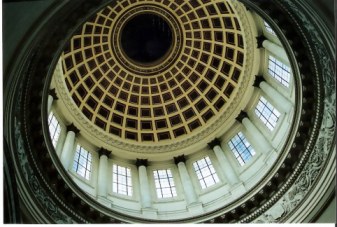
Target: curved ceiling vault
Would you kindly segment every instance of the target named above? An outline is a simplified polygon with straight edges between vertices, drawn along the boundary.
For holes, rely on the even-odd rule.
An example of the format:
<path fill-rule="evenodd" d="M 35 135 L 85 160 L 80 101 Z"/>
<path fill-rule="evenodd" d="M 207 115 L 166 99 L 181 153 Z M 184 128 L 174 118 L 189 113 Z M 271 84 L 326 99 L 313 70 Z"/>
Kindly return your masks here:
<path fill-rule="evenodd" d="M 86 117 L 76 117 L 79 124 L 90 135 L 115 147 L 139 153 L 148 153 L 168 152 L 202 143 L 207 144 L 207 140 L 224 131 L 223 125 L 235 118 L 247 99 L 248 84 L 254 80 L 250 75 L 256 73 L 252 71 L 252 66 L 257 65 L 258 59 L 254 58 L 254 38 L 242 6 L 224 1 L 201 2 L 195 1 L 188 2 L 181 7 L 182 1 L 165 1 L 161 2 L 145 1 L 126 1 L 122 3 L 111 4 L 96 15 L 91 17 L 75 34 L 66 46 L 62 56 L 62 73 L 55 79 L 57 88 L 72 115 L 81 115 Z M 163 56 L 146 63 L 131 59 L 128 55 L 136 55 L 123 47 L 123 34 L 137 31 L 125 31 L 134 18 L 147 14 L 149 22 L 162 27 L 164 36 L 169 33 L 171 42 L 167 44 L 167 49 Z M 139 53 L 146 50 L 145 43 Z M 64 77 L 62 82 L 60 77 Z"/>

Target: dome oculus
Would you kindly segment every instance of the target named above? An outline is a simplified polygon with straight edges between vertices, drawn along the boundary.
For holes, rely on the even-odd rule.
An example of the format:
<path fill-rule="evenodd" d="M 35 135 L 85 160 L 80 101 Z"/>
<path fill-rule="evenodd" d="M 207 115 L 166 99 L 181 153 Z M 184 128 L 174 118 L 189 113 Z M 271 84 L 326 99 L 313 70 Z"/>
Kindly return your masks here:
<path fill-rule="evenodd" d="M 161 59 L 168 51 L 172 45 L 172 33 L 171 29 L 166 21 L 161 17 L 154 14 L 140 14 L 130 19 L 124 26 L 121 33 L 121 45 L 124 52 L 129 58 L 137 63 L 144 64 L 152 63 L 156 61 Z"/>

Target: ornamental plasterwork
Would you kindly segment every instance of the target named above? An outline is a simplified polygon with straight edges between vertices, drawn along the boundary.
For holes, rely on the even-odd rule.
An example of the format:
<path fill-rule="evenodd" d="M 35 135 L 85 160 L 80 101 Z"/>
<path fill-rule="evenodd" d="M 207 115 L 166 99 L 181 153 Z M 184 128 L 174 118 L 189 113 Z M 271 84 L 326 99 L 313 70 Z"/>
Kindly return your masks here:
<path fill-rule="evenodd" d="M 50 198 L 50 194 L 43 188 L 39 181 L 37 176 L 42 174 L 34 172 L 32 167 L 32 163 L 29 162 L 28 157 L 28 152 L 25 148 L 23 137 L 21 133 L 22 124 L 19 117 L 14 117 L 14 126 L 15 130 L 14 132 L 16 149 L 19 162 L 18 162 L 20 166 L 16 166 L 19 168 L 18 172 L 22 174 L 22 176 L 27 183 L 30 190 L 34 192 L 34 196 L 38 201 L 45 209 L 44 211 L 56 222 L 54 223 L 63 224 L 69 224 L 74 223 L 71 217 L 67 214 L 61 209 L 59 209 L 58 205 Z M 17 102 L 16 109 L 17 113 L 21 112 L 20 108 L 20 102 Z M 71 213 L 81 219 L 81 218 L 70 210 Z M 18 90 L 22 91 L 21 89 Z M 19 180 L 22 181 L 22 179 Z"/>
<path fill-rule="evenodd" d="M 327 168 L 336 168 L 334 167 L 328 166 L 329 159 L 328 159 L 333 151 L 333 147 L 336 125 L 336 109 L 335 76 L 332 70 L 332 62 L 330 61 L 329 54 L 325 48 L 320 48 L 326 45 L 320 34 L 307 18 L 303 11 L 298 10 L 297 6 L 292 1 L 286 1 L 296 12 L 305 28 L 311 35 L 314 39 L 313 42 L 317 55 L 313 56 L 318 61 L 321 66 L 320 71 L 316 72 L 323 76 L 324 94 L 324 109 L 322 122 L 314 148 L 304 168 L 294 183 L 280 199 L 272 206 L 260 216 L 253 221 L 255 223 L 265 223 L 282 222 L 286 221 L 289 216 L 296 208 L 302 204 L 309 195 L 308 193 L 313 191 L 317 187 L 321 187 L 321 185 L 316 185 L 319 178 Z"/>

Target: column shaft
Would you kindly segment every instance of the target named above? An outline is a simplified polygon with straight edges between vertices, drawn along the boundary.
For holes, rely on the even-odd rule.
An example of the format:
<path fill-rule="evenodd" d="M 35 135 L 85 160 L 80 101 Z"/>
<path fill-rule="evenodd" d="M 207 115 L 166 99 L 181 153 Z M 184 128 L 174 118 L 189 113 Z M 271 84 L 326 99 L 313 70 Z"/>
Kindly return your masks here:
<path fill-rule="evenodd" d="M 54 99 L 52 95 L 49 94 L 48 97 L 48 102 L 47 109 L 48 113 L 47 111 L 48 114 L 48 116 L 51 110 L 52 104 Z"/>
<path fill-rule="evenodd" d="M 253 146 L 255 149 L 259 149 L 261 152 L 266 153 L 273 149 L 273 148 L 271 145 L 264 136 L 250 120 L 250 119 L 246 117 L 242 121 L 242 123 L 246 129 L 247 135 L 248 138 L 249 136 L 249 141 Z"/>
<path fill-rule="evenodd" d="M 143 208 L 150 208 L 152 205 L 151 193 L 150 192 L 149 183 L 147 174 L 147 170 L 145 166 L 143 165 L 142 165 L 138 167 L 139 177 L 140 188 L 142 205 Z"/>
<path fill-rule="evenodd" d="M 185 164 L 184 162 L 179 162 L 178 165 L 178 169 L 183 187 L 188 205 L 195 203 L 198 201 L 198 198 L 195 191 L 189 175 Z"/>
<path fill-rule="evenodd" d="M 219 145 L 217 145 L 213 147 L 213 149 L 217 158 L 229 183 L 231 185 L 235 184 L 239 182 L 239 178 L 238 178 L 237 174 L 233 168 L 233 167 L 225 155 L 222 149 Z"/>
<path fill-rule="evenodd" d="M 277 105 L 276 109 L 284 113 L 288 113 L 292 107 L 292 103 L 286 98 L 281 94 L 274 88 L 264 81 L 262 81 L 259 86 L 264 93 Z"/>
<path fill-rule="evenodd" d="M 67 171 L 70 164 L 73 160 L 73 151 L 75 140 L 75 132 L 71 131 L 68 131 L 67 134 L 63 147 L 61 155 L 61 162 Z"/>
<path fill-rule="evenodd" d="M 98 195 L 103 197 L 107 197 L 107 191 L 108 167 L 108 157 L 105 155 L 101 155 L 99 161 L 98 179 L 97 188 L 98 186 Z"/>
<path fill-rule="evenodd" d="M 287 55 L 284 49 L 278 45 L 272 42 L 267 39 L 262 42 L 262 46 L 270 52 L 277 58 L 282 61 L 286 63 L 289 62 Z"/>

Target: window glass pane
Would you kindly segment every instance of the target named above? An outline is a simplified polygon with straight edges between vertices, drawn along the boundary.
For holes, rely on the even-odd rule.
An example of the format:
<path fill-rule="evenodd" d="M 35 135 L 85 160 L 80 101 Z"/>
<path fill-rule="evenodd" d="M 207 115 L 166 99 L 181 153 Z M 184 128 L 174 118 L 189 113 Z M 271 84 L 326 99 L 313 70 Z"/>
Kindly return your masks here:
<path fill-rule="evenodd" d="M 167 179 L 161 179 L 161 187 L 166 188 L 164 187 L 169 187 L 170 186 Z"/>
<path fill-rule="evenodd" d="M 158 198 L 160 194 L 162 199 L 163 196 L 162 195 L 162 192 L 160 188 L 157 188 L 156 190 L 157 192 Z"/>
<path fill-rule="evenodd" d="M 88 180 L 90 179 L 91 174 L 91 154 L 82 147 L 78 145 L 77 144 L 75 155 L 74 154 L 73 171 L 74 171 L 79 175 Z"/>
<path fill-rule="evenodd" d="M 158 198 L 163 198 L 172 197 L 176 196 L 176 190 L 174 182 L 172 173 L 170 169 L 166 169 L 168 170 L 157 170 L 153 171 L 154 178 L 155 182 L 155 185 L 157 193 Z"/>
<path fill-rule="evenodd" d="M 202 175 L 205 177 L 212 175 L 211 174 L 211 172 L 209 168 L 204 168 L 200 171 L 202 171 Z"/>
<path fill-rule="evenodd" d="M 86 159 L 81 156 L 79 159 L 79 163 L 83 166 L 86 166 L 87 159 Z"/>
<path fill-rule="evenodd" d="M 212 175 L 215 182 L 218 183 L 219 181 L 219 179 L 217 175 L 215 174 Z"/>
<path fill-rule="evenodd" d="M 131 196 L 132 196 L 132 188 L 131 171 L 129 168 L 113 164 L 113 192 L 120 194 Z"/>
<path fill-rule="evenodd" d="M 203 189 L 213 185 L 219 181 L 218 177 L 213 166 L 209 157 L 204 157 L 204 158 L 193 163 L 193 166 L 201 186 Z"/>
<path fill-rule="evenodd" d="M 91 176 L 90 172 L 86 172 L 85 175 L 85 177 L 88 181 L 90 178 L 90 174 Z"/>
<path fill-rule="evenodd" d="M 53 146 L 54 146 L 55 149 L 61 132 L 61 128 L 58 121 L 52 112 L 51 112 L 48 118 L 48 121 L 49 131 Z"/>
<path fill-rule="evenodd" d="M 242 132 L 240 132 L 232 138 L 228 143 L 229 146 L 231 150 L 241 166 L 245 164 L 255 153 L 255 152 L 245 137 Z"/>
<path fill-rule="evenodd" d="M 127 185 L 129 185 L 129 187 L 132 185 L 131 178 L 131 174 L 129 172 L 128 176 L 130 176 L 130 177 L 127 177 Z"/>
<path fill-rule="evenodd" d="M 171 195 L 171 191 L 170 188 L 162 188 L 162 192 L 164 197 L 167 197 Z"/>
<path fill-rule="evenodd" d="M 85 173 L 85 168 L 82 166 L 78 166 L 77 173 L 83 177 L 84 177 Z"/>
<path fill-rule="evenodd" d="M 261 96 L 259 102 L 256 107 L 255 110 L 256 115 L 257 115 L 262 122 L 272 131 L 273 131 L 275 127 L 280 115 L 279 111 L 272 106 L 269 102 L 267 102 L 265 98 Z"/>
<path fill-rule="evenodd" d="M 208 188 L 207 187 L 204 181 L 202 179 L 200 182 L 202 189 Z"/>
<path fill-rule="evenodd" d="M 291 72 L 290 67 L 289 67 L 278 60 L 274 57 L 273 56 L 269 56 L 268 65 L 268 72 L 270 76 L 271 76 L 280 83 L 286 87 L 289 87 L 290 78 L 290 74 Z"/>
<path fill-rule="evenodd" d="M 176 190 L 177 189 L 173 188 L 172 188 L 171 192 L 172 190 L 172 195 L 175 196 L 177 196 Z"/>

